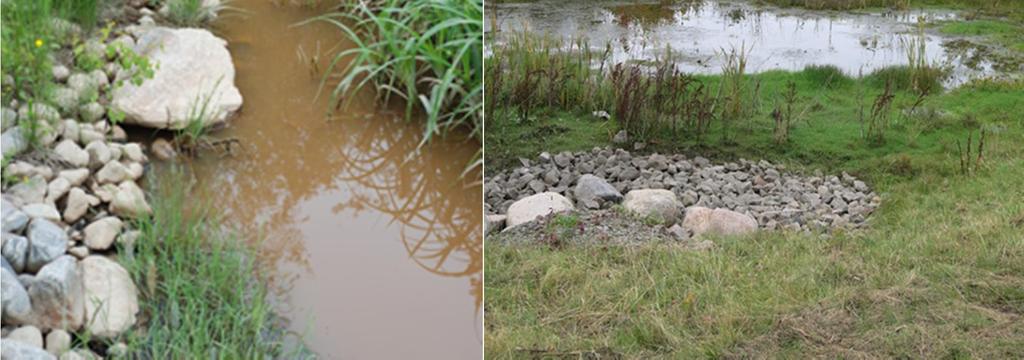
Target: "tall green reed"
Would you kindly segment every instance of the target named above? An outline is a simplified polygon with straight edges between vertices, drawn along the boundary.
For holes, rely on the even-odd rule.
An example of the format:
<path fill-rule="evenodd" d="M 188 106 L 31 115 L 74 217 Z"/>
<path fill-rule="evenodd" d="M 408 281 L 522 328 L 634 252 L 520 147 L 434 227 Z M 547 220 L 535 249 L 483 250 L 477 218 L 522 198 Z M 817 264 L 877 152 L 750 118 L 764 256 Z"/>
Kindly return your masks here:
<path fill-rule="evenodd" d="M 379 0 L 352 2 L 341 5 L 338 9 L 305 22 L 320 21 L 335 25 L 356 47 L 335 54 L 322 83 L 324 87 L 336 70 L 342 75 L 332 92 L 332 98 L 338 108 L 347 107 L 353 93 L 371 85 L 382 101 L 388 103 L 395 96 L 405 101 L 405 116 L 412 119 L 420 110 L 425 116 L 424 144 L 434 136 L 443 135 L 457 128 L 470 128 L 472 138 L 480 139 L 483 125 L 483 50 L 482 0 Z"/>

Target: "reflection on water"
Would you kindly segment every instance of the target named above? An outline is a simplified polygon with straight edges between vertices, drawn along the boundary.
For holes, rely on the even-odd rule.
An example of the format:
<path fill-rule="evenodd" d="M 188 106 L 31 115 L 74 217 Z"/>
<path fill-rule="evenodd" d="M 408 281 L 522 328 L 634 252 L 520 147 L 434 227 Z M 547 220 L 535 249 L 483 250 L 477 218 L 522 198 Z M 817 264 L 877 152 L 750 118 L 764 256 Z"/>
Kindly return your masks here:
<path fill-rule="evenodd" d="M 499 4 L 494 7 L 496 23 L 487 22 L 487 31 L 495 33 L 493 44 L 501 44 L 510 33 L 524 30 L 567 38 L 586 37 L 595 49 L 604 51 L 606 44 L 611 44 L 611 57 L 613 62 L 644 61 L 666 58 L 667 48 L 673 51 L 671 59 L 681 71 L 695 73 L 719 73 L 724 61 L 719 55 L 724 49 L 749 47 L 748 71 L 757 72 L 775 69 L 798 70 L 813 64 L 829 64 L 838 66 L 849 74 L 868 73 L 878 68 L 908 63 L 905 44 L 918 35 L 917 26 L 919 19 L 928 21 L 956 19 L 954 13 L 929 11 L 885 12 L 858 14 L 758 8 L 744 2 L 699 0 L 622 2 L 618 1 L 569 1 L 539 0 L 527 3 Z M 984 60 L 964 61 L 960 53 L 943 45 L 943 37 L 929 33 L 923 35 L 927 57 L 937 65 L 951 67 L 954 75 L 950 81 L 953 86 L 972 77 L 988 76 L 994 72 L 992 62 Z"/>
<path fill-rule="evenodd" d="M 328 96 L 317 97 L 320 69 L 324 69 L 333 51 L 350 47 L 337 29 L 325 24 L 292 26 L 318 13 L 308 8 L 254 0 L 231 2 L 244 13 L 218 21 L 214 31 L 228 41 L 238 75 L 236 82 L 246 102 L 241 113 L 214 137 L 239 139 L 243 150 L 236 158 L 202 157 L 191 163 L 199 189 L 197 195 L 216 199 L 228 225 L 239 228 L 248 238 L 261 239 L 259 262 L 275 280 L 282 314 L 290 319 L 289 329 L 305 336 L 305 343 L 322 358 L 478 358 L 482 339 L 481 288 L 481 187 L 468 187 L 460 174 L 479 147 L 479 143 L 439 140 L 420 148 L 421 125 L 404 121 L 397 113 L 378 110 L 369 94 L 361 94 L 351 106 L 328 118 Z"/>

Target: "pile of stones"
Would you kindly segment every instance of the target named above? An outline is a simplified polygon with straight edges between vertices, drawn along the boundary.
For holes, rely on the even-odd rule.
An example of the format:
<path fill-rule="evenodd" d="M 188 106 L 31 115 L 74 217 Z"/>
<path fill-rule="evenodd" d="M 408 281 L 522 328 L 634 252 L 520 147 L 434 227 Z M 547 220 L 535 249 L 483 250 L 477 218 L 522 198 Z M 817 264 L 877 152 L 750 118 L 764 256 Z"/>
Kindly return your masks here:
<path fill-rule="evenodd" d="M 2 204 L 2 339 L 3 359 L 73 359 L 123 355 L 128 348 L 117 339 L 135 326 L 139 310 L 138 291 L 128 271 L 116 262 L 117 251 L 130 251 L 137 242 L 154 240 L 141 238 L 140 232 L 129 228 L 130 220 L 153 212 L 139 183 L 150 159 L 141 143 L 128 142 L 125 130 L 107 116 L 112 113 L 124 114 L 124 123 L 155 128 L 180 128 L 186 125 L 190 105 L 203 93 L 213 98 L 205 125 L 220 123 L 241 106 L 241 97 L 234 85 L 234 69 L 224 41 L 201 29 L 174 29 L 157 26 L 153 17 L 160 17 L 142 1 L 130 9 L 139 18 L 136 23 L 114 30 L 110 40 L 97 37 L 86 40 L 82 51 L 104 61 L 100 69 L 87 72 L 74 70 L 73 61 L 57 55 L 52 70 L 55 89 L 49 102 L 20 103 L 17 99 L 2 105 L 2 154 L 7 161 L 3 171 Z M 120 68 L 119 53 L 106 50 L 126 48 L 148 58 L 155 67 L 155 75 L 138 85 L 127 80 L 137 70 Z M 153 154 L 162 159 L 174 156 L 173 148 L 164 140 L 153 144 Z M 93 342 L 73 348 L 74 336 L 87 333 Z M 66 21 L 57 27 L 81 36 L 81 30 Z M 17 83 L 9 76 L 4 76 L 4 89 Z"/>
<path fill-rule="evenodd" d="M 826 232 L 834 228 L 863 226 L 881 200 L 865 183 L 844 172 L 841 176 L 805 175 L 786 172 L 784 167 L 763 160 L 755 162 L 746 160 L 717 164 L 699 156 L 691 159 L 683 155 L 634 155 L 623 149 L 595 148 L 588 152 L 542 154 L 535 160 L 521 159 L 521 167 L 489 175 L 484 182 L 488 232 L 505 226 L 513 227 L 553 212 L 605 209 L 618 204 L 637 214 L 656 217 L 667 225 L 680 224 L 688 236 L 710 231 L 729 234 L 759 229 Z"/>

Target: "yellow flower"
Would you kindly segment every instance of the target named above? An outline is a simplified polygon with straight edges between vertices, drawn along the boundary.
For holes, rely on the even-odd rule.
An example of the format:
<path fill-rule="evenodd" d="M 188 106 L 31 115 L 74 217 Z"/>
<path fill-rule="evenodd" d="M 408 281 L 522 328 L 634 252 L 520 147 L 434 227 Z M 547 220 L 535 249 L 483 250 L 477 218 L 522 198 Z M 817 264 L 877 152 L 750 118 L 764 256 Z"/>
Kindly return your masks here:
<path fill-rule="evenodd" d="M 38 48 L 43 46 L 44 45 L 44 41 L 41 39 L 36 39 L 35 42 L 35 46 Z"/>

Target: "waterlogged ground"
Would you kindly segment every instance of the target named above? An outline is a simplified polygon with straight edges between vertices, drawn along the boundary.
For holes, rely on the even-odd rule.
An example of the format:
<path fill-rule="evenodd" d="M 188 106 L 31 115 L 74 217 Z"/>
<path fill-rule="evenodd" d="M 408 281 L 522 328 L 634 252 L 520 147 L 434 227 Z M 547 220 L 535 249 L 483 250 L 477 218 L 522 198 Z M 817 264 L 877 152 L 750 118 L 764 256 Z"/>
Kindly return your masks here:
<path fill-rule="evenodd" d="M 925 24 L 960 20 L 958 14 L 946 11 L 914 11 L 900 12 L 881 10 L 842 13 L 759 7 L 746 2 L 718 1 L 662 2 L 568 1 L 539 0 L 533 2 L 498 4 L 486 24 L 495 44 L 500 44 L 518 31 L 526 31 L 569 39 L 587 38 L 592 49 L 609 50 L 612 63 L 627 61 L 643 62 L 666 59 L 667 48 L 673 51 L 670 59 L 681 71 L 710 74 L 720 73 L 724 62 L 723 51 L 745 49 L 748 53 L 747 72 L 754 73 L 775 69 L 798 70 L 813 64 L 834 64 L 850 75 L 865 74 L 883 67 L 908 63 L 907 48 L 915 41 L 924 43 L 926 57 L 930 63 L 950 68 L 952 74 L 946 85 L 956 85 L 973 78 L 990 76 L 1004 70 L 1003 61 L 991 59 L 985 47 L 968 46 L 960 39 L 941 35 L 933 26 L 919 26 L 919 21 Z"/>
<path fill-rule="evenodd" d="M 305 26 L 292 26 L 319 13 L 313 9 L 258 0 L 231 2 L 244 12 L 218 20 L 214 32 L 228 40 L 237 72 L 236 83 L 245 99 L 242 111 L 226 129 L 215 132 L 213 137 L 239 139 L 236 157 L 202 156 L 190 164 L 199 188 L 195 196 L 222 208 L 227 225 L 239 228 L 248 239 L 261 238 L 259 261 L 273 275 L 282 313 L 290 320 L 289 329 L 305 336 L 306 346 L 322 358 L 478 358 L 481 344 L 481 188 L 466 186 L 460 175 L 479 146 L 474 142 L 437 141 L 417 151 L 422 125 L 403 121 L 397 113 L 379 111 L 370 97 L 356 99 L 351 107 L 328 117 L 329 101 L 326 94 L 317 98 L 317 87 L 330 55 L 348 46 L 337 29 L 321 23 Z"/>

